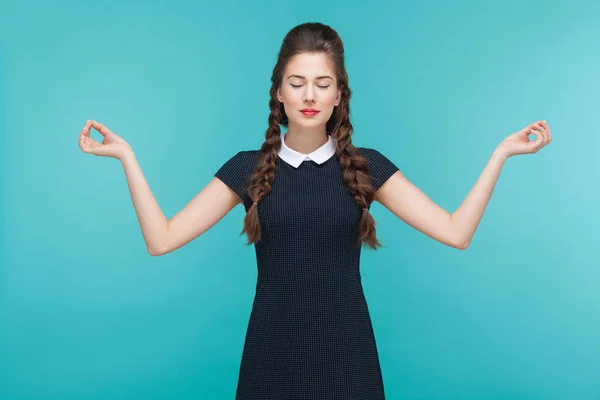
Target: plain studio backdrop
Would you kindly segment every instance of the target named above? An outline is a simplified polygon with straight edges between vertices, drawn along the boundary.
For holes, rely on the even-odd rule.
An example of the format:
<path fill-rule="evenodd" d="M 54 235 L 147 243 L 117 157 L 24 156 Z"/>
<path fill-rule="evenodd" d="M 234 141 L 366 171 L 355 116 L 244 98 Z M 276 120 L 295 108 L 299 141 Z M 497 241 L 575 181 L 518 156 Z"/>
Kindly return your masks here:
<path fill-rule="evenodd" d="M 242 206 L 238 206 L 207 233 L 173 253 L 158 257 L 148 256 L 120 162 L 80 152 L 77 135 L 87 119 L 97 119 L 130 142 L 163 213 L 170 218 L 210 181 L 218 168 L 237 151 L 260 148 L 267 126 L 270 77 L 283 36 L 302 22 L 322 22 L 334 27 L 344 41 L 352 98 L 353 144 L 378 149 L 434 201 L 451 213 L 462 203 L 501 139 L 532 122 L 546 118 L 553 132 L 553 142 L 537 154 L 508 158 L 477 232 L 466 252 L 450 248 L 409 227 L 377 202 L 372 209 L 383 248 L 376 252 L 363 249 L 361 273 L 378 345 L 387 399 L 600 399 L 600 263 L 595 253 L 600 246 L 598 94 L 600 90 L 600 6 L 597 1 L 391 2 L 306 1 L 299 2 L 179 1 L 11 2 L 0 10 L 0 130 L 2 137 L 2 243 L 0 265 L 0 399 L 233 399 L 256 280 L 255 248 L 244 246 Z"/>

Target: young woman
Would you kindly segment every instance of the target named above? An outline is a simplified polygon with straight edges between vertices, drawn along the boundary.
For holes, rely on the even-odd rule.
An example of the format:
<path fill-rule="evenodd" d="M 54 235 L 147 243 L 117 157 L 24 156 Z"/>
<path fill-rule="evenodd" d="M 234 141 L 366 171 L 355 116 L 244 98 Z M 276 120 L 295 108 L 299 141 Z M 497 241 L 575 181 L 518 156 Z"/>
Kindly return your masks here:
<path fill-rule="evenodd" d="M 155 256 L 171 252 L 203 234 L 239 203 L 244 205 L 246 212 L 242 231 L 255 246 L 258 270 L 256 292 L 247 330 L 239 374 L 236 399 L 384 399 L 384 389 L 376 345 L 366 301 L 362 289 L 359 262 L 362 245 L 375 249 L 380 246 L 375 233 L 375 222 L 368 210 L 372 202 L 377 200 L 406 223 L 441 243 L 460 249 L 467 248 L 486 207 L 504 162 L 512 155 L 536 152 L 551 141 L 551 131 L 545 121 L 538 121 L 512 134 L 500 143 L 479 179 L 461 206 L 452 215 L 440 207 L 404 177 L 395 164 L 375 149 L 354 147 L 351 141 L 353 128 L 349 118 L 351 93 L 345 68 L 343 43 L 335 30 L 321 23 L 306 23 L 293 28 L 284 38 L 272 76 L 269 124 L 264 142 L 259 150 L 239 151 L 217 171 L 213 180 L 169 221 L 162 212 L 147 184 L 130 146 L 120 137 L 96 121 L 87 121 L 79 136 L 79 146 L 84 153 L 117 158 L 122 162 L 148 252 Z M 102 143 L 95 142 L 90 136 L 91 126 L 105 137 Z M 537 139 L 529 142 L 528 133 L 533 133 Z M 288 127 L 282 138 L 280 126 Z"/>

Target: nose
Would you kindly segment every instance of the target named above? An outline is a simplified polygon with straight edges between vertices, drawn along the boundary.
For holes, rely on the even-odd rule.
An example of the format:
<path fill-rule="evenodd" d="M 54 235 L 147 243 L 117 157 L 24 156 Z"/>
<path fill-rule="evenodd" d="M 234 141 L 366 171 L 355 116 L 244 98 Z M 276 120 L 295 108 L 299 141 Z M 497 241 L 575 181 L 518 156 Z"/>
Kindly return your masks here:
<path fill-rule="evenodd" d="M 311 85 L 305 85 L 306 89 L 304 93 L 304 102 L 307 103 L 314 103 L 315 101 L 315 92 Z"/>

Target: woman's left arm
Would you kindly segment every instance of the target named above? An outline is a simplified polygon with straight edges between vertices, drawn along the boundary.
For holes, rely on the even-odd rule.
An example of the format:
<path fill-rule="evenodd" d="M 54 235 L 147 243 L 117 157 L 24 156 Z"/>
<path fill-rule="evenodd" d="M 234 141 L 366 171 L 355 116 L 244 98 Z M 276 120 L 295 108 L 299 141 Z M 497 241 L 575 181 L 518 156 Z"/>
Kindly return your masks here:
<path fill-rule="evenodd" d="M 541 148 L 552 141 L 552 133 L 545 119 L 532 124 L 510 135 L 499 144 L 479 178 L 463 202 L 452 215 L 431 200 L 405 177 L 399 170 L 376 192 L 375 199 L 406 223 L 425 234 L 440 242 L 459 249 L 466 249 L 469 245 L 490 199 L 501 170 L 506 160 L 513 155 L 537 153 Z M 536 140 L 529 141 L 528 134 L 536 135 Z"/>

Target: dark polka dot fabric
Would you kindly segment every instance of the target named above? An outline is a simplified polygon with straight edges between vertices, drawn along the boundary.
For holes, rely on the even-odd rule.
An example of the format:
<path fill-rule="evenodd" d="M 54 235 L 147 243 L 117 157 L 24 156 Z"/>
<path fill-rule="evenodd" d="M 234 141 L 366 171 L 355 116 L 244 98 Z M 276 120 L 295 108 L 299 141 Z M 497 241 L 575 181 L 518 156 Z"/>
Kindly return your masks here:
<path fill-rule="evenodd" d="M 306 159 L 297 169 L 278 157 L 276 175 L 271 191 L 258 205 L 262 239 L 255 245 L 258 272 L 255 295 L 245 339 L 238 380 L 236 400 L 314 400 L 319 399 L 372 400 L 385 399 L 383 383 L 376 344 L 366 300 L 363 291 L 359 267 L 361 248 L 356 244 L 358 224 L 362 211 L 345 185 L 338 158 L 334 155 L 321 164 Z M 238 152 L 222 166 L 215 175 L 243 199 L 246 212 L 252 204 L 247 192 L 247 184 L 259 155 L 259 150 Z M 373 186 L 377 189 L 399 169 L 376 149 L 358 148 L 369 161 Z"/>

